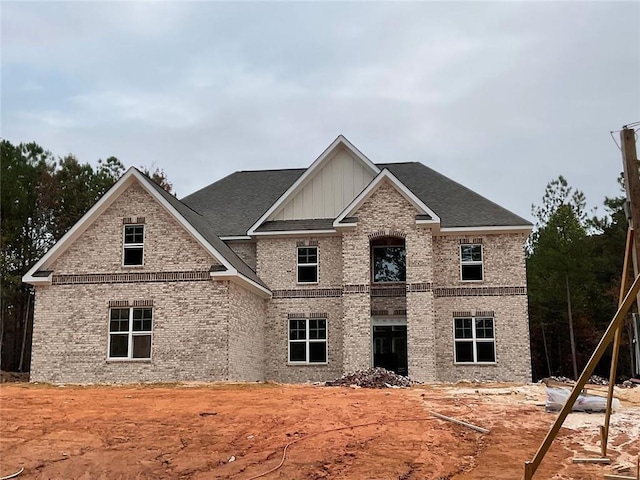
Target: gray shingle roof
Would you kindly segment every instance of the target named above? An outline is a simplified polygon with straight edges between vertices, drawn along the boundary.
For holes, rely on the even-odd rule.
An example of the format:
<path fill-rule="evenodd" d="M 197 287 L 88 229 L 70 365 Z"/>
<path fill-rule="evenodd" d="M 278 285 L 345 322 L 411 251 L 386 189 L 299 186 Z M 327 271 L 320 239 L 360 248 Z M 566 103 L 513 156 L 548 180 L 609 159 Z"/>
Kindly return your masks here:
<path fill-rule="evenodd" d="M 308 230 L 333 230 L 333 219 L 310 219 L 306 220 L 278 220 L 265 222 L 255 230 L 259 232 L 274 231 L 285 231 Z"/>
<path fill-rule="evenodd" d="M 245 236 L 248 230 L 281 195 L 303 174 L 306 169 L 245 171 L 234 173 L 214 183 L 183 198 L 182 202 L 201 214 L 214 226 L 216 233 L 220 236 Z"/>
<path fill-rule="evenodd" d="M 238 171 L 182 199 L 185 204 L 198 212 L 208 221 L 219 236 L 242 236 L 301 175 L 307 169 L 295 169 L 291 170 Z M 532 224 L 526 220 L 428 167 L 418 162 L 406 163 L 378 164 L 379 169 L 387 168 L 421 200 L 441 218 L 441 227 L 523 226 Z M 262 227 L 272 231 L 275 223 Z"/>
<path fill-rule="evenodd" d="M 532 224 L 528 221 L 430 168 L 418 162 L 407 163 L 383 164 L 376 165 L 381 169 L 386 168 L 392 173 L 419 198 L 440 217 L 442 227 L 522 226 Z"/>
<path fill-rule="evenodd" d="M 259 278 L 255 272 L 240 259 L 230 247 L 218 237 L 212 225 L 201 215 L 169 193 L 150 179 L 145 176 L 153 187 L 177 210 L 179 214 L 183 216 L 204 238 L 212 246 L 242 275 L 251 280 L 268 289 L 264 282 Z"/>

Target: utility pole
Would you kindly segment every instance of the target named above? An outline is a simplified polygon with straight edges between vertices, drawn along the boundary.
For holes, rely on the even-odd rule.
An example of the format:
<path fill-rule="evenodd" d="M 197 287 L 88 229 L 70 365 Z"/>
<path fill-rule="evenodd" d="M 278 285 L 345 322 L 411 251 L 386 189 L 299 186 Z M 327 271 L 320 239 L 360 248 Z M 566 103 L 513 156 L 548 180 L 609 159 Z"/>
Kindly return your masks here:
<path fill-rule="evenodd" d="M 638 167 L 638 161 L 636 152 L 635 131 L 624 126 L 620 133 L 626 196 L 627 201 L 625 207 L 629 221 L 627 244 L 625 251 L 625 256 L 619 303 L 621 302 L 626 292 L 629 269 L 629 263 L 632 263 L 634 278 L 638 277 L 638 261 L 640 254 L 640 174 Z M 612 405 L 622 333 L 622 324 L 615 330 L 610 370 L 610 374 L 604 424 L 600 429 L 602 457 L 606 457 L 607 453 L 609 428 Z M 635 298 L 640 311 L 640 293 Z M 633 357 L 630 361 L 633 365 Z"/>
<path fill-rule="evenodd" d="M 635 230 L 634 243 L 632 254 L 634 276 L 637 276 L 639 272 L 640 248 L 640 215 L 640 174 L 636 149 L 636 145 L 635 130 L 624 126 L 620 133 L 622 155 L 623 160 L 625 187 L 627 199 L 628 211 L 630 218 L 630 226 Z M 640 294 L 637 300 L 640 311 Z"/>
<path fill-rule="evenodd" d="M 624 170 L 625 187 L 627 200 L 628 214 L 630 218 L 630 226 L 635 232 L 635 241 L 632 250 L 632 260 L 634 276 L 637 276 L 640 272 L 640 175 L 636 145 L 636 135 L 634 129 L 623 126 L 620 136 Z M 634 323 L 635 340 L 637 346 L 640 341 L 636 325 Z M 636 363 L 636 373 L 640 375 L 640 357 Z M 637 304 L 638 310 L 640 313 L 640 293 L 637 298 Z"/>

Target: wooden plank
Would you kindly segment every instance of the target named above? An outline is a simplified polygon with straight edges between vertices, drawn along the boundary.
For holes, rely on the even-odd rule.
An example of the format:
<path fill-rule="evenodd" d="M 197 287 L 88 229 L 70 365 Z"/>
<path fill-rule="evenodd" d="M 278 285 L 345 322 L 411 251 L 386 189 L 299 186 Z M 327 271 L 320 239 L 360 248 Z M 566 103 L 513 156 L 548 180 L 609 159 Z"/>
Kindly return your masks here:
<path fill-rule="evenodd" d="M 614 337 L 614 343 L 612 353 L 612 358 L 610 368 L 609 384 L 607 392 L 607 400 L 605 414 L 604 425 L 600 427 L 601 441 L 601 451 L 602 457 L 606 457 L 608 444 L 609 429 L 616 374 L 620 348 L 622 331 L 622 324 L 616 330 Z M 623 302 L 625 294 L 628 288 L 628 282 L 632 252 L 634 231 L 628 227 L 622 275 L 618 306 Z"/>
<path fill-rule="evenodd" d="M 460 420 L 450 417 L 432 411 L 429 413 L 437 418 L 451 422 L 460 425 L 467 427 L 474 430 L 486 434 L 491 432 L 489 430 Z"/>
<path fill-rule="evenodd" d="M 626 465 L 618 465 L 616 466 L 613 467 L 617 474 L 630 472 L 631 468 L 630 466 Z"/>
<path fill-rule="evenodd" d="M 573 458 L 573 463 L 589 463 L 606 464 L 610 464 L 611 460 L 608 458 Z"/>
<path fill-rule="evenodd" d="M 621 475 L 613 474 L 605 474 L 604 477 L 606 479 L 628 480 L 637 480 L 637 478 L 635 477 Z"/>

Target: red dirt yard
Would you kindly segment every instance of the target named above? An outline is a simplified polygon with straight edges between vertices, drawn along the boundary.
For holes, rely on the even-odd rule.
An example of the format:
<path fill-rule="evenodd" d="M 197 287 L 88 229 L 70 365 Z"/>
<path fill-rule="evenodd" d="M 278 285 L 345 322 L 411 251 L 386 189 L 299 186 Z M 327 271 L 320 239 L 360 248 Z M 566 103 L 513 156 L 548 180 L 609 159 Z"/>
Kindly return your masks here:
<path fill-rule="evenodd" d="M 532 457 L 556 416 L 536 405 L 544 401 L 544 385 L 442 385 L 380 390 L 302 385 L 258 384 L 189 384 L 133 386 L 56 386 L 13 383 L 0 386 L 0 477 L 25 468 L 19 479 L 229 479 L 249 480 L 280 465 L 285 445 L 290 444 L 283 467 L 259 478 L 272 479 L 509 479 L 523 479 L 523 463 Z M 599 457 L 598 426 L 603 422 L 603 414 L 571 414 L 538 472 L 535 479 L 595 479 L 613 471 L 611 466 L 571 463 L 573 457 Z M 640 450 L 640 388 L 615 391 L 624 408 L 612 416 L 610 457 L 613 463 L 633 465 Z M 490 429 L 488 435 L 431 417 L 431 410 Z"/>

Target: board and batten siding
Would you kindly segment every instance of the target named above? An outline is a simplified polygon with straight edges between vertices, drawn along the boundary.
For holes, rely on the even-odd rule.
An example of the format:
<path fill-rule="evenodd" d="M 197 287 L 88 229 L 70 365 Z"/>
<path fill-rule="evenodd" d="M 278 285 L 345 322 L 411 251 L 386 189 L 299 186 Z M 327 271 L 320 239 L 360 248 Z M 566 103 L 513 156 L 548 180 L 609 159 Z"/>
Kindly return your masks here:
<path fill-rule="evenodd" d="M 361 161 L 356 158 L 345 149 L 341 147 L 318 171 L 314 173 L 295 195 L 280 208 L 269 220 L 286 220 L 335 218 L 371 181 L 376 174 Z"/>

